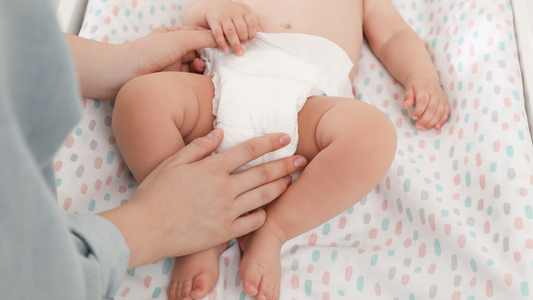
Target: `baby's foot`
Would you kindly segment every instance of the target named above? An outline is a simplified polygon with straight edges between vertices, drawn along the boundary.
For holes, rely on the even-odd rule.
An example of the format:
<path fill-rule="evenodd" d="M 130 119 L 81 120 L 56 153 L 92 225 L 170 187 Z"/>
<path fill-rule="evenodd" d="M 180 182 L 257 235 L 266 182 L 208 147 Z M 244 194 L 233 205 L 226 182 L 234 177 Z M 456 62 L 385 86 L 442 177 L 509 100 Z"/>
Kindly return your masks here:
<path fill-rule="evenodd" d="M 227 242 L 220 245 L 200 252 L 178 258 L 173 273 L 172 279 L 167 290 L 167 294 L 170 300 L 179 300 L 202 299 L 213 289 L 218 279 L 219 273 L 219 267 L 218 263 L 220 254 L 226 249 Z"/>
<path fill-rule="evenodd" d="M 240 273 L 243 284 L 243 289 L 247 294 L 252 296 L 257 295 L 257 300 L 277 300 L 280 296 L 280 283 L 281 277 L 280 254 L 282 244 L 286 239 L 280 238 L 273 231 L 268 229 L 269 226 L 265 223 L 260 229 L 238 240 L 244 253 L 240 265 Z"/>

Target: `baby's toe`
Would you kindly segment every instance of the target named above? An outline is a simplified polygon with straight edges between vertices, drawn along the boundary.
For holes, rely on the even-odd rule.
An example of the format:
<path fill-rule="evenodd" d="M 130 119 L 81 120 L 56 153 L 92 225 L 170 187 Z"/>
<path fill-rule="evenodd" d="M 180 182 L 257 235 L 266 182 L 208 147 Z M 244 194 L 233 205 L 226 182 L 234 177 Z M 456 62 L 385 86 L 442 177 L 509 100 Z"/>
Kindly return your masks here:
<path fill-rule="evenodd" d="M 217 276 L 215 276 L 209 272 L 205 271 L 206 272 L 202 272 L 196 276 L 193 280 L 191 295 L 192 298 L 197 299 L 201 299 L 205 297 L 210 290 L 212 290 L 216 283 L 214 281 L 216 277 Z"/>

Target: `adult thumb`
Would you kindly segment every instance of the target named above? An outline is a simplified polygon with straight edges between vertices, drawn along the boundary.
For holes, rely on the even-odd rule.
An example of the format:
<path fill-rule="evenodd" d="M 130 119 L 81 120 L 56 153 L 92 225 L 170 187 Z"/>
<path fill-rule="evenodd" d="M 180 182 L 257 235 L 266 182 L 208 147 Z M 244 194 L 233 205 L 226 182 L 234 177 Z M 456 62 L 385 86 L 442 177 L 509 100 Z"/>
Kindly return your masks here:
<path fill-rule="evenodd" d="M 187 164 L 192 163 L 198 161 L 202 159 L 214 151 L 221 143 L 223 139 L 223 131 L 220 129 L 215 129 L 206 136 L 195 139 L 186 146 L 176 153 L 172 158 L 176 164 Z"/>

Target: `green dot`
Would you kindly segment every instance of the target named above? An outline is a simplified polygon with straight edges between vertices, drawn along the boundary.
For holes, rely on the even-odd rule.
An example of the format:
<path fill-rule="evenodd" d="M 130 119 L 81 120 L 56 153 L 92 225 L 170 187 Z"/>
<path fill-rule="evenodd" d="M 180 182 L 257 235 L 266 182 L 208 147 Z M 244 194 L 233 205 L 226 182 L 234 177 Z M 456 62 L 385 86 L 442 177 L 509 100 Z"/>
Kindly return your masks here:
<path fill-rule="evenodd" d="M 443 187 L 439 184 L 436 184 L 435 187 L 437 191 L 442 192 L 443 191 Z"/>
<path fill-rule="evenodd" d="M 526 297 L 529 296 L 529 290 L 528 283 L 524 281 L 522 281 L 520 286 L 522 295 Z"/>
<path fill-rule="evenodd" d="M 471 197 L 467 197 L 465 200 L 465 207 L 470 207 L 471 205 Z"/>
<path fill-rule="evenodd" d="M 492 259 L 488 259 L 487 261 L 487 265 L 489 266 L 493 266 L 494 265 L 494 261 Z"/>
<path fill-rule="evenodd" d="M 412 217 L 410 208 L 406 208 L 406 214 L 409 221 L 410 222 L 412 223 L 413 218 Z"/>
<path fill-rule="evenodd" d="M 388 252 L 387 255 L 390 256 L 394 256 L 395 252 L 395 251 L 392 250 Z"/>
<path fill-rule="evenodd" d="M 414 136 L 418 136 L 419 135 L 419 131 L 418 130 L 414 130 L 413 133 Z"/>
<path fill-rule="evenodd" d="M 320 256 L 320 252 L 318 250 L 314 250 L 316 251 L 313 251 L 312 255 L 312 259 L 315 263 L 316 262 L 319 260 Z"/>
<path fill-rule="evenodd" d="M 471 259 L 470 262 L 471 267 L 473 271 L 473 272 L 477 272 L 477 265 L 475 259 Z"/>
<path fill-rule="evenodd" d="M 413 239 L 414 241 L 418 240 L 419 236 L 419 234 L 417 230 L 416 229 L 413 233 Z"/>
<path fill-rule="evenodd" d="M 160 7 L 161 11 L 165 11 L 165 9 L 166 9 L 164 5 L 163 5 Z"/>
<path fill-rule="evenodd" d="M 368 86 L 370 82 L 370 78 L 365 78 L 364 81 L 364 85 L 367 86 Z"/>
<path fill-rule="evenodd" d="M 389 224 L 389 220 L 390 219 L 386 218 L 385 219 L 384 218 L 382 222 L 382 226 L 381 226 L 383 231 L 386 231 L 388 228 Z"/>
<path fill-rule="evenodd" d="M 360 276 L 357 281 L 357 290 L 360 292 L 362 292 L 364 287 L 364 277 L 362 276 Z"/>
<path fill-rule="evenodd" d="M 384 72 L 380 71 L 379 73 L 379 77 L 383 79 L 384 77 Z"/>
<path fill-rule="evenodd" d="M 338 255 L 338 251 L 336 250 L 334 250 L 331 255 L 331 259 L 334 261 L 337 259 Z"/>
<path fill-rule="evenodd" d="M 493 211 L 492 206 L 489 206 L 487 209 L 487 215 L 490 216 L 491 215 Z"/>
<path fill-rule="evenodd" d="M 444 217 L 448 217 L 449 216 L 449 212 L 447 210 L 443 209 L 441 212 L 441 215 Z"/>
<path fill-rule="evenodd" d="M 415 172 L 419 174 L 421 173 L 421 170 L 418 168 L 417 169 L 416 167 Z M 419 158 L 421 158 L 420 156 Z"/>
<path fill-rule="evenodd" d="M 508 157 L 513 157 L 514 155 L 514 149 L 512 145 L 508 145 L 510 146 L 507 146 L 506 151 Z"/>
<path fill-rule="evenodd" d="M 512 33 L 509 33 L 509 38 L 512 42 L 513 41 L 513 37 Z"/>
<path fill-rule="evenodd" d="M 138 12 L 138 14 L 137 15 L 139 20 L 142 20 L 143 16 L 143 12 Z"/>
<path fill-rule="evenodd" d="M 466 299 L 469 300 L 475 300 L 475 296 L 471 295 Z"/>
<path fill-rule="evenodd" d="M 435 239 L 434 242 L 435 255 L 440 256 L 441 254 L 441 248 L 440 243 L 438 239 Z"/>
<path fill-rule="evenodd" d="M 414 270 L 415 273 L 420 273 L 421 272 L 421 268 L 420 267 L 416 267 Z"/>
<path fill-rule="evenodd" d="M 133 277 L 135 273 L 135 268 L 133 268 L 127 271 L 128 275 L 132 276 Z"/>
<path fill-rule="evenodd" d="M 110 164 L 112 163 L 115 156 L 115 153 L 113 151 L 109 151 L 107 157 L 107 163 Z"/>
<path fill-rule="evenodd" d="M 533 211 L 532 206 L 528 205 L 525 205 L 525 214 L 528 219 L 533 219 Z"/>
<path fill-rule="evenodd" d="M 109 103 L 112 108 L 114 108 L 115 104 L 115 100 L 111 101 Z"/>
<path fill-rule="evenodd" d="M 243 290 L 240 295 L 239 300 L 245 300 L 247 295 Z"/>
<path fill-rule="evenodd" d="M 323 226 L 322 234 L 324 235 L 328 235 L 328 234 L 330 230 L 330 225 L 331 224 L 327 223 Z"/>
<path fill-rule="evenodd" d="M 311 296 L 312 288 L 312 281 L 310 280 L 306 280 L 305 283 L 305 290 L 306 296 L 310 297 Z"/>
<path fill-rule="evenodd" d="M 467 123 L 469 122 L 469 113 L 466 113 L 464 118 L 464 122 Z"/>
<path fill-rule="evenodd" d="M 444 23 L 445 24 L 446 24 L 448 19 L 447 16 L 444 16 L 444 21 L 443 19 Z"/>
<path fill-rule="evenodd" d="M 82 129 L 80 128 L 78 128 L 75 133 L 77 136 L 81 136 L 82 132 Z"/>
<path fill-rule="evenodd" d="M 348 214 L 352 214 L 354 210 L 354 209 L 353 205 L 352 207 L 350 207 L 347 211 Z"/>
<path fill-rule="evenodd" d="M 132 189 L 135 185 L 132 183 L 131 182 L 128 186 L 128 189 Z"/>
<path fill-rule="evenodd" d="M 463 70 L 463 63 L 461 60 L 458 65 L 458 71 L 460 74 Z M 463 39 L 462 37 L 459 41 L 460 45 L 461 43 L 462 45 Z"/>
<path fill-rule="evenodd" d="M 406 179 L 404 182 L 404 192 L 408 192 L 410 188 L 411 181 L 410 179 Z"/>
<path fill-rule="evenodd" d="M 338 295 L 342 297 L 346 294 L 345 293 L 343 290 L 338 290 Z"/>
<path fill-rule="evenodd" d="M 473 38 L 477 38 L 479 36 L 479 32 L 477 31 L 475 31 L 473 36 L 475 37 Z"/>
<path fill-rule="evenodd" d="M 492 163 L 491 162 L 490 167 L 491 172 L 495 172 L 497 169 L 497 163 Z"/>
<path fill-rule="evenodd" d="M 116 29 L 112 29 L 112 32 L 111 30 L 112 35 L 116 35 L 117 34 L 117 30 Z"/>
<path fill-rule="evenodd" d="M 469 142 L 466 146 L 466 150 L 465 148 L 466 152 L 466 153 L 470 153 L 469 152 L 471 149 L 471 145 Z"/>
<path fill-rule="evenodd" d="M 59 187 L 61 185 L 62 181 L 61 179 L 57 178 L 56 181 L 56 187 Z"/>
<path fill-rule="evenodd" d="M 172 262 L 170 258 L 166 258 L 163 265 L 162 271 L 163 275 L 167 275 L 168 274 L 170 269 L 171 263 Z"/>
<path fill-rule="evenodd" d="M 465 17 L 465 13 L 463 12 L 460 17 L 460 20 L 463 21 Z"/>
<path fill-rule="evenodd" d="M 471 176 L 470 172 L 467 172 L 465 176 L 465 183 L 468 188 L 471 184 Z"/>
<path fill-rule="evenodd" d="M 434 148 L 435 150 L 439 150 L 440 148 L 440 140 L 438 139 L 434 141 Z"/>
<path fill-rule="evenodd" d="M 371 258 L 371 266 L 375 266 L 377 263 L 378 259 L 378 255 L 374 254 Z"/>
<path fill-rule="evenodd" d="M 153 5 L 150 9 L 150 11 L 149 11 L 152 16 L 155 12 L 155 8 Z"/>
<path fill-rule="evenodd" d="M 484 136 L 482 133 L 479 137 L 479 141 L 480 143 L 484 141 Z"/>
<path fill-rule="evenodd" d="M 104 200 L 107 201 L 111 200 L 110 199 L 110 194 L 108 193 L 107 192 L 104 196 Z"/>
<path fill-rule="evenodd" d="M 94 106 L 95 108 L 99 108 L 101 103 L 99 100 L 94 100 Z"/>
<path fill-rule="evenodd" d="M 519 101 L 520 100 L 520 96 L 518 91 L 514 90 L 513 92 L 513 96 L 515 100 Z"/>
<path fill-rule="evenodd" d="M 99 16 L 101 13 L 102 12 L 101 9 L 99 9 L 95 12 L 95 16 Z"/>
<path fill-rule="evenodd" d="M 518 136 L 520 140 L 524 141 L 524 135 L 522 131 L 520 130 L 518 130 Z"/>
<path fill-rule="evenodd" d="M 95 210 L 96 202 L 94 199 L 92 199 L 89 204 L 88 209 L 88 210 L 92 212 L 93 211 Z"/>
<path fill-rule="evenodd" d="M 476 233 L 474 231 L 470 231 L 469 233 L 471 237 L 476 238 Z"/>
<path fill-rule="evenodd" d="M 409 296 L 409 300 L 415 300 L 415 297 L 413 293 L 410 293 Z"/>
<path fill-rule="evenodd" d="M 504 42 L 500 42 L 499 47 L 501 51 L 505 51 L 505 46 L 506 46 Z"/>
<path fill-rule="evenodd" d="M 458 90 L 461 91 L 462 91 L 463 87 L 463 83 L 461 80 L 458 84 Z"/>
<path fill-rule="evenodd" d="M 182 10 L 182 6 L 180 5 L 178 5 L 178 10 Z"/>
<path fill-rule="evenodd" d="M 477 93 L 480 94 L 482 93 L 483 89 L 483 87 L 479 87 Z"/>
<path fill-rule="evenodd" d="M 437 45 L 438 39 L 439 38 L 434 38 L 432 41 L 432 46 L 433 48 Z"/>
<path fill-rule="evenodd" d="M 126 9 L 125 13 L 126 17 L 129 17 L 131 14 L 132 13 L 128 10 L 130 9 Z"/>
<path fill-rule="evenodd" d="M 158 298 L 161 292 L 161 288 L 160 287 L 156 287 L 158 288 L 155 288 L 154 293 L 153 291 L 152 298 L 154 299 Z"/>
<path fill-rule="evenodd" d="M 484 60 L 487 61 L 490 59 L 490 54 L 485 54 L 484 56 Z"/>

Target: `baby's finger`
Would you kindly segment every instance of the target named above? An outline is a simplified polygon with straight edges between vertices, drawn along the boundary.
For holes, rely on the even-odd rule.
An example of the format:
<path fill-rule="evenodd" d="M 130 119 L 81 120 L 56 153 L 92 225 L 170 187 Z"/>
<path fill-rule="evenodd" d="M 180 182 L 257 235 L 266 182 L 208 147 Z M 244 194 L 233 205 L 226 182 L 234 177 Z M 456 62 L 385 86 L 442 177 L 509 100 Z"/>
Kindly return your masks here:
<path fill-rule="evenodd" d="M 244 52 L 240 43 L 238 35 L 237 35 L 235 27 L 232 21 L 229 20 L 222 24 L 226 38 L 230 44 L 234 51 L 237 56 L 241 56 L 245 53 Z"/>
<path fill-rule="evenodd" d="M 244 20 L 246 23 L 248 31 L 248 40 L 252 40 L 256 35 L 259 26 L 255 18 L 256 17 L 251 14 L 245 14 L 244 16 Z"/>
<path fill-rule="evenodd" d="M 416 106 L 414 111 L 413 112 L 412 117 L 414 120 L 418 120 L 424 112 L 426 110 L 427 106 L 429 103 L 429 93 L 423 90 L 417 90 L 419 91 L 414 90 L 415 96 L 415 100 Z"/>
<path fill-rule="evenodd" d="M 414 92 L 412 86 L 408 86 L 405 90 L 405 93 L 403 106 L 404 108 L 408 108 L 412 106 L 414 103 Z"/>
<path fill-rule="evenodd" d="M 445 103 L 444 110 L 444 112 L 441 118 L 437 124 L 435 126 L 436 129 L 440 129 L 446 122 L 449 117 L 450 113 L 450 109 L 448 103 Z"/>
<path fill-rule="evenodd" d="M 418 129 L 424 131 L 428 129 L 427 125 L 431 120 L 437 111 L 438 105 L 437 99 L 433 99 L 432 100 L 431 95 L 428 95 L 429 99 L 428 100 L 428 105 L 427 105 L 425 110 L 422 114 L 418 121 L 415 125 Z"/>
<path fill-rule="evenodd" d="M 199 73 L 200 74 L 204 72 L 205 68 L 205 61 L 200 58 L 197 58 L 193 60 L 193 61 L 190 65 L 191 71 L 195 73 Z"/>
<path fill-rule="evenodd" d="M 435 113 L 432 118 L 425 126 L 426 129 L 430 129 L 430 128 L 435 126 L 441 119 L 443 114 L 444 114 L 444 104 L 442 101 L 438 101 L 437 109 Z"/>
<path fill-rule="evenodd" d="M 229 49 L 225 39 L 224 32 L 223 28 L 219 25 L 221 24 L 217 24 L 215 25 L 210 25 L 211 27 L 212 33 L 215 40 L 217 44 L 222 50 L 223 52 L 227 52 Z"/>
<path fill-rule="evenodd" d="M 243 18 L 237 18 L 233 20 L 233 21 L 237 34 L 241 44 L 246 44 L 248 41 L 248 31 L 247 26 Z"/>

